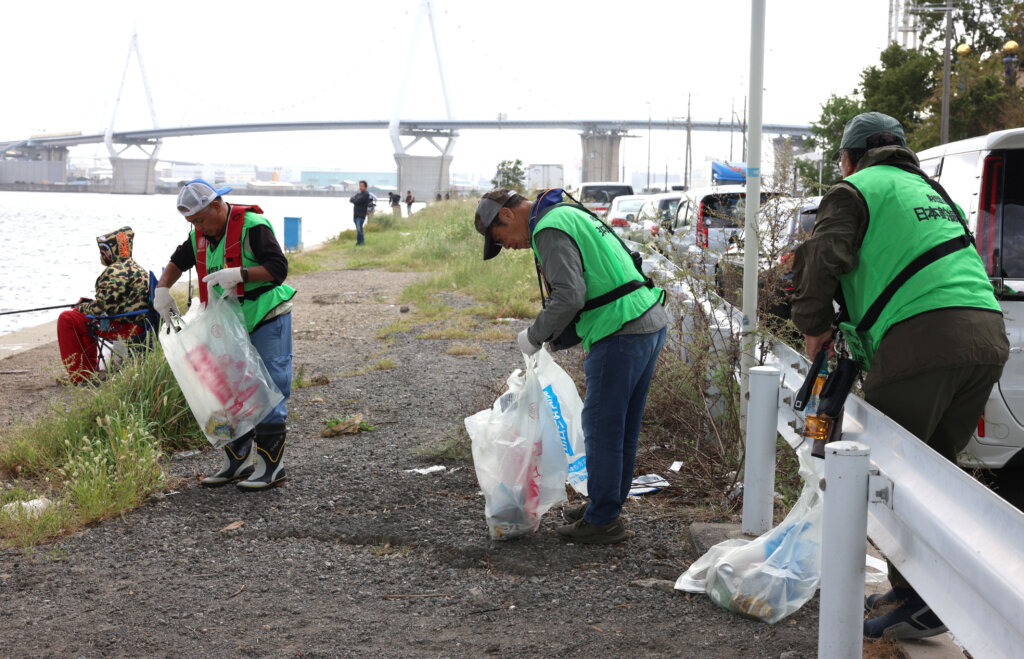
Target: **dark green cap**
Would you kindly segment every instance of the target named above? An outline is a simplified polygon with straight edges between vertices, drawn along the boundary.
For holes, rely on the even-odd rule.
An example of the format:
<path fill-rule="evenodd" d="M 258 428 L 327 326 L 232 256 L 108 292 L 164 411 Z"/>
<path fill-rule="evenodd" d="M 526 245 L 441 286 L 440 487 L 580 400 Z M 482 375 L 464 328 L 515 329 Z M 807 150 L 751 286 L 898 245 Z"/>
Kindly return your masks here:
<path fill-rule="evenodd" d="M 889 133 L 899 138 L 902 146 L 906 145 L 905 134 L 899 121 L 892 117 L 878 112 L 867 112 L 854 117 L 846 124 L 841 142 L 840 149 L 867 149 L 867 140 L 872 136 L 882 133 Z"/>

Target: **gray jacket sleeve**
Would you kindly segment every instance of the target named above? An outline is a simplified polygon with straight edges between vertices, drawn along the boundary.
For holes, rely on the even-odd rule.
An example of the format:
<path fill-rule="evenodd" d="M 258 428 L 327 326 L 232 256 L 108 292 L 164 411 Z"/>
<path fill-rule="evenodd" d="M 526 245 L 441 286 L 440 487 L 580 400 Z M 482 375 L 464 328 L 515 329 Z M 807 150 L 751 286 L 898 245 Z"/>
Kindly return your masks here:
<path fill-rule="evenodd" d="M 527 335 L 532 343 L 538 346 L 559 336 L 574 320 L 586 302 L 586 287 L 583 275 L 582 259 L 577 245 L 564 231 L 548 227 L 535 235 L 538 252 L 542 263 L 545 277 L 551 288 L 551 298 L 529 329 Z"/>

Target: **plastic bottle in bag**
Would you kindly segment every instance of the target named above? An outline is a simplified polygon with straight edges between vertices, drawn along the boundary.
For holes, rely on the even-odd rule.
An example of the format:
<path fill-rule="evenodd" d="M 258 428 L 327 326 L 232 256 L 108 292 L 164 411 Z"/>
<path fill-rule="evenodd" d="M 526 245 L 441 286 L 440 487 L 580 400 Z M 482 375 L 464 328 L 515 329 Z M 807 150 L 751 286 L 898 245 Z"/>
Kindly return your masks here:
<path fill-rule="evenodd" d="M 804 438 L 812 445 L 812 456 L 819 457 L 824 457 L 824 445 L 831 431 L 832 419 L 818 413 L 820 402 L 820 394 L 829 375 L 827 361 L 823 361 L 815 380 L 810 397 L 805 408 L 805 421 L 803 433 Z"/>

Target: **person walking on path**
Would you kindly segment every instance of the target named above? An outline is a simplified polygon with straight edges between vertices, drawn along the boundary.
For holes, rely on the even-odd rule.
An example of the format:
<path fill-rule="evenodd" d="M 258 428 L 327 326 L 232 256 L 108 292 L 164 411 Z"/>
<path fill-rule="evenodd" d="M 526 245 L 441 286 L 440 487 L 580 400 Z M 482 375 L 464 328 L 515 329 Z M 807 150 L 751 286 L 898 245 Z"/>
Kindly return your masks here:
<path fill-rule="evenodd" d="M 366 221 L 372 199 L 372 195 L 367 190 L 367 183 L 364 179 L 359 182 L 359 192 L 348 200 L 353 204 L 353 219 L 356 226 L 357 234 L 356 246 L 365 244 L 364 238 L 363 227 Z"/>
<path fill-rule="evenodd" d="M 105 268 L 95 282 L 95 299 L 83 298 L 71 309 L 62 312 L 56 321 L 59 350 L 71 384 L 77 384 L 97 374 L 97 342 L 89 333 L 87 316 L 109 316 L 145 310 L 149 302 L 149 273 L 132 258 L 134 232 L 130 227 L 124 226 L 111 233 L 97 237 L 100 259 Z M 95 329 L 94 334 L 107 339 L 124 339 L 144 332 L 145 315 L 140 314 L 137 320 L 109 320 L 109 330 Z"/>
<path fill-rule="evenodd" d="M 407 193 L 404 200 L 406 205 L 407 211 L 407 216 L 411 218 L 412 212 L 412 206 L 415 200 L 414 196 L 412 195 L 411 190 L 407 190 Z"/>
<path fill-rule="evenodd" d="M 807 352 L 812 358 L 833 339 L 833 298 L 844 300 L 839 326 L 853 356 L 867 374 L 862 386 L 866 400 L 952 462 L 968 442 L 1010 352 L 1001 310 L 960 209 L 939 186 L 921 171 L 915 154 L 907 148 L 903 129 L 896 119 L 874 111 L 855 116 L 845 127 L 839 153 L 843 178 L 822 198 L 812 236 L 795 251 L 792 319 L 805 338 Z M 863 623 L 865 637 L 922 638 L 945 632 L 946 627 L 890 561 L 890 592 L 867 597 L 865 607 L 874 616 Z"/>
<path fill-rule="evenodd" d="M 567 523 L 556 530 L 564 540 L 588 544 L 618 543 L 629 537 L 620 515 L 632 482 L 641 421 L 656 361 L 665 341 L 669 316 L 663 305 L 664 293 L 639 273 L 628 249 L 604 223 L 581 207 L 573 204 L 556 204 L 531 225 L 531 202 L 513 191 L 501 189 L 488 192 L 480 199 L 475 216 L 475 227 L 484 237 L 484 260 L 494 258 L 503 248 L 533 250 L 551 297 L 531 326 L 517 335 L 517 345 L 528 357 L 567 330 L 575 330 L 588 354 L 584 363 L 587 387 L 582 416 L 587 462 L 589 503 L 563 510 Z M 587 303 L 620 291 L 618 297 L 586 307 Z"/>
<path fill-rule="evenodd" d="M 153 308 L 167 321 L 177 309 L 169 290 L 184 272 L 195 266 L 199 277 L 200 301 L 205 305 L 210 295 L 233 294 L 240 296 L 241 309 L 250 339 L 284 398 L 251 432 L 226 444 L 222 470 L 200 481 L 204 487 L 218 487 L 240 479 L 238 489 L 245 491 L 267 490 L 284 482 L 283 454 L 286 442 L 287 403 L 292 383 L 292 337 L 291 300 L 297 291 L 283 283 L 288 273 L 288 262 L 269 222 L 258 206 L 231 205 L 221 198 L 233 188 L 216 189 L 204 180 L 196 179 L 182 187 L 177 200 L 177 209 L 192 226 L 188 238 L 176 248 L 157 285 Z"/>

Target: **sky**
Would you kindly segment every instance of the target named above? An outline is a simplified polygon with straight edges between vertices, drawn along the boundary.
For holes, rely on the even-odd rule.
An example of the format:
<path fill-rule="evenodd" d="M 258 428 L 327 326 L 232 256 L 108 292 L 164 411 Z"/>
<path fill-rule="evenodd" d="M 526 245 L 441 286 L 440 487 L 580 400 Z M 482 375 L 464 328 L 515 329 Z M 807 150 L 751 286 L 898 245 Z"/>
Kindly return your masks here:
<path fill-rule="evenodd" d="M 46 132 L 102 132 L 110 122 L 132 32 L 136 30 L 159 126 L 310 120 L 389 119 L 394 113 L 409 52 L 418 0 L 390 0 L 268 3 L 261 0 L 171 3 L 58 0 L 5 4 L 0 66 L 0 142 Z M 748 92 L 750 3 L 732 0 L 696 1 L 519 0 L 513 3 L 460 0 L 433 0 L 451 112 L 456 119 L 553 119 L 572 118 L 633 119 L 685 117 L 690 97 L 693 119 L 728 122 L 733 110 L 741 117 Z M 830 94 L 849 94 L 857 86 L 862 69 L 875 63 L 886 44 L 888 0 L 861 0 L 855 6 L 830 0 L 767 0 L 763 120 L 767 123 L 809 124 Z M 354 171 L 394 171 L 393 150 L 386 130 L 251 134 L 168 139 L 159 153 L 162 159 Z M 580 137 L 571 131 L 464 131 L 455 146 L 452 172 L 490 173 L 499 160 L 519 158 L 528 163 L 563 163 L 569 176 L 580 160 Z M 400 117 L 408 120 L 447 117 L 428 20 L 421 22 Z M 114 124 L 118 131 L 152 126 L 138 65 L 132 58 Z M 650 140 L 652 171 L 681 171 L 685 139 L 682 133 L 655 131 Z M 692 146 L 694 165 L 706 158 L 729 159 L 729 134 L 695 133 Z M 622 144 L 626 170 L 646 170 L 648 135 L 642 130 Z M 72 159 L 107 156 L 103 144 L 74 148 Z M 739 161 L 741 137 L 735 134 L 732 157 Z"/>

